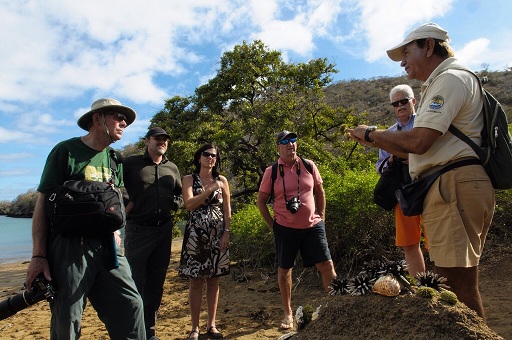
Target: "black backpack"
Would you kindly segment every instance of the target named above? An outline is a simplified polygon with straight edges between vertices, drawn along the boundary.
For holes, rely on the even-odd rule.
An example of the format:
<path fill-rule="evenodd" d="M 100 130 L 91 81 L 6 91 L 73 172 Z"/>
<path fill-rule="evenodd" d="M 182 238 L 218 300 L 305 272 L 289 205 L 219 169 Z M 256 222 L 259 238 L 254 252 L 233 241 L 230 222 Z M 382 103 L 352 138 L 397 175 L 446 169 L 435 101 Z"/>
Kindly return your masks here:
<path fill-rule="evenodd" d="M 126 214 L 121 191 L 114 183 L 118 173 L 118 166 L 122 161 L 122 155 L 110 148 L 109 153 L 109 160 L 112 176 L 109 182 L 105 182 L 82 180 L 69 180 L 58 186 L 46 196 L 45 206 L 47 218 L 51 225 L 52 229 L 58 233 L 84 236 L 103 237 L 109 235 L 114 231 L 123 227 L 126 221 Z"/>
<path fill-rule="evenodd" d="M 512 188 L 512 146 L 511 137 L 508 127 L 508 121 L 502 105 L 483 87 L 480 78 L 472 71 L 462 67 L 455 68 L 464 70 L 470 73 L 478 79 L 484 105 L 482 110 L 484 119 L 484 126 L 481 132 L 482 142 L 481 148 L 473 142 L 470 138 L 452 125 L 449 126 L 449 131 L 472 147 L 475 152 L 479 157 L 495 189 L 508 189 Z"/>
<path fill-rule="evenodd" d="M 278 166 L 278 162 L 276 162 L 272 165 L 271 182 L 271 192 L 268 201 L 269 204 L 273 202 L 274 196 L 274 185 L 275 181 L 277 178 Z M 311 163 L 306 160 L 303 157 L 299 156 L 299 157 L 307 171 L 312 174 L 313 173 L 313 169 Z"/>

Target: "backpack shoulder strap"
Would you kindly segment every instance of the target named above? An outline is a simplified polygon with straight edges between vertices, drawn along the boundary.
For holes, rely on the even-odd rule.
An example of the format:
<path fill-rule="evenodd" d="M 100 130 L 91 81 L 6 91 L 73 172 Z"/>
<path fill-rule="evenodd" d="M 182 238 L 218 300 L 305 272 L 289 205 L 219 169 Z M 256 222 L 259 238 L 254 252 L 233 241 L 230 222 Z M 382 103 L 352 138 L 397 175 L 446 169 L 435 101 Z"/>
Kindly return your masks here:
<path fill-rule="evenodd" d="M 271 180 L 271 194 L 270 192 L 269 200 L 272 200 L 274 195 L 274 185 L 276 178 L 277 180 L 278 162 L 276 162 L 272 165 Z"/>
<path fill-rule="evenodd" d="M 451 123 L 448 130 L 457 137 L 469 145 L 475 152 L 483 163 L 484 165 L 488 162 L 490 155 L 490 149 L 485 150 L 480 147 L 467 136 L 452 124 Z M 483 87 L 482 83 L 480 79 L 474 72 L 469 69 L 459 65 L 454 65 L 456 66 L 449 69 L 463 70 L 473 75 L 477 80 L 482 97 L 483 105 L 482 109 L 484 124 L 484 131 L 486 135 L 482 135 L 482 139 L 486 138 L 487 134 L 487 131 L 485 131 L 489 125 L 488 119 L 489 111 L 487 93 Z M 483 140 L 481 141 L 485 143 L 487 141 Z"/>
<path fill-rule="evenodd" d="M 304 166 L 308 171 L 309 173 L 313 174 L 313 168 L 310 162 L 306 160 L 301 156 L 299 156 Z"/>

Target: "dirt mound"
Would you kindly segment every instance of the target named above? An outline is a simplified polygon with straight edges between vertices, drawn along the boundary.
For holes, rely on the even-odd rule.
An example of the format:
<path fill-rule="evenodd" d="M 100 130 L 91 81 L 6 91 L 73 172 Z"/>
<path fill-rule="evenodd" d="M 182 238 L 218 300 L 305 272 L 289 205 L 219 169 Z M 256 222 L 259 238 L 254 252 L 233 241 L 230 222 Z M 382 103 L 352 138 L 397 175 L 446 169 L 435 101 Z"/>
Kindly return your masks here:
<path fill-rule="evenodd" d="M 450 305 L 436 298 L 432 300 L 412 295 L 403 295 L 396 297 L 388 297 L 372 294 L 361 296 L 334 296 L 320 311 L 319 318 L 311 322 L 302 330 L 290 338 L 291 340 L 337 339 L 409 339 L 422 340 L 489 339 L 504 339 L 489 328 L 481 318 L 463 304 Z"/>

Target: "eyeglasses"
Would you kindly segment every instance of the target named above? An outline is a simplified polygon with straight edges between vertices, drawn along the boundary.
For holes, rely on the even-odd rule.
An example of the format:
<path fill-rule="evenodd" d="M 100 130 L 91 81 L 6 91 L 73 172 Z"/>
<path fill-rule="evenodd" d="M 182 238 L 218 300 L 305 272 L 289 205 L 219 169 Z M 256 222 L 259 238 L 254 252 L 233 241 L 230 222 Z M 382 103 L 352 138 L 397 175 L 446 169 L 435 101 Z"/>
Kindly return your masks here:
<path fill-rule="evenodd" d="M 297 139 L 298 138 L 291 138 L 287 139 L 283 139 L 277 143 L 283 145 L 287 145 L 289 143 L 295 143 Z"/>
<path fill-rule="evenodd" d="M 120 122 L 123 121 L 127 122 L 127 119 L 125 115 L 118 113 L 109 113 L 107 114 L 112 115 L 115 120 Z"/>
<path fill-rule="evenodd" d="M 408 98 L 410 97 L 406 98 L 390 103 L 394 107 L 398 107 L 400 105 L 405 105 L 413 98 Z"/>
<path fill-rule="evenodd" d="M 206 151 L 202 151 L 204 152 L 201 152 L 201 155 L 206 158 L 210 157 L 212 158 L 216 158 L 217 156 L 216 154 L 207 152 Z"/>

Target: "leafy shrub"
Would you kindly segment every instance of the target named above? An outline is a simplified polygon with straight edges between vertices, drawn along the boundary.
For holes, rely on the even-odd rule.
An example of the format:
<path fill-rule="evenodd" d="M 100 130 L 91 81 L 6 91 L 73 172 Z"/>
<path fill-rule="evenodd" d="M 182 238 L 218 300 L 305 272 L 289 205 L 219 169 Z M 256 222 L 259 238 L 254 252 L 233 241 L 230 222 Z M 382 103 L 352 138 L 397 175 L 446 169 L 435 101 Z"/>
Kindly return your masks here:
<path fill-rule="evenodd" d="M 253 267 L 268 266 L 275 266 L 275 249 L 273 235 L 267 226 L 260 214 L 256 204 L 248 204 L 238 209 L 232 217 L 231 226 L 231 239 L 230 254 L 232 259 L 238 262 L 238 266 L 249 266 Z"/>
<path fill-rule="evenodd" d="M 394 219 L 392 213 L 383 210 L 372 202 L 373 189 L 378 179 L 378 174 L 374 171 L 345 170 L 344 172 L 336 172 L 326 167 L 321 167 L 320 171 L 323 177 L 327 203 L 326 212 L 326 229 L 331 252 L 336 267 L 345 272 L 356 271 L 366 262 L 400 256 L 395 245 Z"/>

